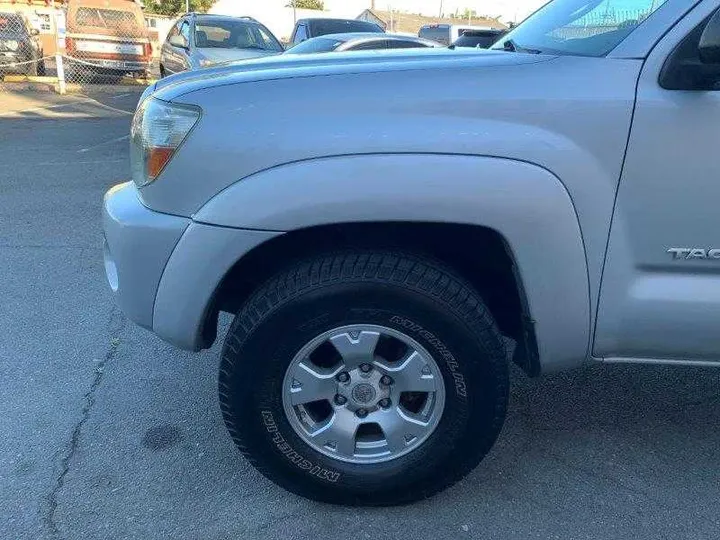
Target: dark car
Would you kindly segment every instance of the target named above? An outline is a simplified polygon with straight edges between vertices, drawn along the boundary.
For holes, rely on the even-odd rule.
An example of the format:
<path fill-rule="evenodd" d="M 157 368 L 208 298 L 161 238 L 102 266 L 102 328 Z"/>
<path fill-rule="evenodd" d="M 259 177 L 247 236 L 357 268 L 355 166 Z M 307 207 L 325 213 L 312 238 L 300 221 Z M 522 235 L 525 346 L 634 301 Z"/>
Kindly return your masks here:
<path fill-rule="evenodd" d="M 185 71 L 198 69 L 216 64 L 280 54 L 285 50 L 270 30 L 252 17 L 234 17 L 219 15 L 207 15 L 191 13 L 182 17 L 169 32 L 168 37 L 162 48 L 160 62 L 161 77 Z"/>
<path fill-rule="evenodd" d="M 313 53 L 359 51 L 366 50 L 421 48 L 441 47 L 438 43 L 420 38 L 411 36 L 384 34 L 352 33 L 345 34 L 331 34 L 306 40 L 289 50 L 284 54 L 306 54 Z"/>
<path fill-rule="evenodd" d="M 366 21 L 351 19 L 313 18 L 311 19 L 301 19 L 297 21 L 290 40 L 291 47 L 309 39 L 325 35 L 347 33 L 384 33 L 384 29 L 377 24 Z"/>
<path fill-rule="evenodd" d="M 451 48 L 476 48 L 487 49 L 508 32 L 503 30 L 466 30 L 459 38 L 452 43 Z"/>
<path fill-rule="evenodd" d="M 42 45 L 38 37 L 39 31 L 31 26 L 27 18 L 19 13 L 12 13 L 0 12 L 0 73 L 16 73 L 30 75 L 44 75 L 45 69 Z"/>

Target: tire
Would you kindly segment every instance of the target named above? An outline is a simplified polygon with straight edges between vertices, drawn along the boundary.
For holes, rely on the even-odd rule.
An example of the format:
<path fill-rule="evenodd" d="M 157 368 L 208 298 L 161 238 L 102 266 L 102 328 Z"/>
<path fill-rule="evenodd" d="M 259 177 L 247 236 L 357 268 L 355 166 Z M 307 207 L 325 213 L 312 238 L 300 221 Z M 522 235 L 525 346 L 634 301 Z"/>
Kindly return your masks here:
<path fill-rule="evenodd" d="M 39 77 L 40 76 L 46 76 L 46 68 L 45 61 L 43 60 L 39 60 L 37 68 Z"/>
<path fill-rule="evenodd" d="M 159 71 L 160 73 L 160 78 L 162 79 L 166 77 L 167 76 L 166 73 L 164 66 L 160 65 Z"/>
<path fill-rule="evenodd" d="M 340 254 L 325 255 L 294 265 L 258 289 L 238 313 L 225 340 L 220 367 L 219 400 L 226 427 L 238 448 L 263 475 L 291 492 L 322 502 L 351 505 L 376 506 L 404 504 L 432 496 L 461 479 L 479 463 L 495 443 L 505 419 L 508 396 L 508 366 L 503 340 L 488 310 L 472 287 L 443 265 L 410 255 L 385 252 L 354 251 Z M 288 367 L 304 346 L 323 333 L 349 325 L 368 325 L 405 336 L 434 359 L 445 405 L 434 431 L 408 453 L 382 462 L 360 463 L 341 461 L 313 447 L 303 439 L 284 409 L 283 395 Z"/>

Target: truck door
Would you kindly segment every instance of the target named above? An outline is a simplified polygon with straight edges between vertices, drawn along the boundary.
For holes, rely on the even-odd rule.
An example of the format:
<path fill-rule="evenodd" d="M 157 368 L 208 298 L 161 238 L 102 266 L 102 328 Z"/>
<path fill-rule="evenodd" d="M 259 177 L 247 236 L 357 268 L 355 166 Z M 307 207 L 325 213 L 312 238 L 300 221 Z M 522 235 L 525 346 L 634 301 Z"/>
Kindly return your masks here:
<path fill-rule="evenodd" d="M 718 5 L 717 0 L 703 1 L 665 35 L 648 57 L 638 82 L 636 107 L 610 235 L 598 313 L 594 355 L 608 360 L 685 362 L 689 363 L 720 362 L 720 84 L 698 84 L 697 69 L 701 65 L 698 48 L 701 34 Z"/>

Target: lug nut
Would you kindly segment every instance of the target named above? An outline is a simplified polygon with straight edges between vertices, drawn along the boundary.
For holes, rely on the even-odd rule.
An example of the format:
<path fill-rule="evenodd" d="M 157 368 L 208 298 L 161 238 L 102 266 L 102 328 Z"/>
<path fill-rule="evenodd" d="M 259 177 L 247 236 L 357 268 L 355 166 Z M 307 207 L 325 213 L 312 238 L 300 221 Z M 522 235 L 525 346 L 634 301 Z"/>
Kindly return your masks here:
<path fill-rule="evenodd" d="M 342 372 L 337 375 L 337 380 L 342 383 L 345 383 L 349 381 L 350 377 L 348 373 L 346 372 Z"/>
<path fill-rule="evenodd" d="M 364 373 L 368 373 L 372 370 L 372 366 L 370 364 L 366 363 L 359 365 L 361 371 Z"/>
<path fill-rule="evenodd" d="M 356 410 L 356 414 L 359 418 L 363 418 L 367 417 L 368 413 L 369 412 L 365 409 L 361 409 L 363 408 Z"/>
<path fill-rule="evenodd" d="M 379 403 L 380 407 L 386 409 L 390 407 L 391 405 L 391 400 L 387 398 L 385 398 L 379 401 Z"/>
<path fill-rule="evenodd" d="M 390 376 L 386 375 L 383 375 L 380 380 L 380 382 L 382 385 L 389 386 L 393 384 L 393 380 Z"/>
<path fill-rule="evenodd" d="M 347 400 L 348 399 L 344 396 L 339 394 L 335 396 L 334 400 L 336 404 L 341 406 L 346 404 Z"/>

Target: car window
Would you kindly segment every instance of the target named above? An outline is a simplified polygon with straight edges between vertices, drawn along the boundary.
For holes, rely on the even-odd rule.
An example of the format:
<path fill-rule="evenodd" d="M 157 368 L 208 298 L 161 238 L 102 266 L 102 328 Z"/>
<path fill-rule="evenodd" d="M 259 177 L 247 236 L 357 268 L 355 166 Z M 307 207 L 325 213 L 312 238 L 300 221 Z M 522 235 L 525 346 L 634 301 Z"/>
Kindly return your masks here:
<path fill-rule="evenodd" d="M 419 41 L 405 40 L 388 40 L 388 48 L 396 49 L 405 48 L 427 48 L 430 46 Z"/>
<path fill-rule="evenodd" d="M 554 0 L 543 7 L 496 43 L 493 49 L 503 49 L 504 43 L 511 41 L 515 50 L 534 50 L 551 54 L 562 54 L 597 57 L 605 56 L 611 51 L 651 15 L 665 4 L 667 0 L 623 0 L 621 9 L 617 9 L 615 0 Z"/>
<path fill-rule="evenodd" d="M 387 49 L 387 40 L 383 39 L 381 40 L 374 40 L 353 45 L 344 50 L 348 51 L 374 50 L 383 49 Z"/>
<path fill-rule="evenodd" d="M 318 19 L 310 21 L 311 29 L 311 35 L 314 37 L 331 34 L 363 32 L 364 33 L 378 33 L 383 31 L 380 27 L 375 24 L 366 21 L 352 20 L 333 20 Z"/>
<path fill-rule="evenodd" d="M 295 43 L 299 43 L 304 41 L 308 39 L 307 29 L 305 25 L 304 24 L 300 24 L 297 28 L 296 33 L 294 40 Z"/>
<path fill-rule="evenodd" d="M 329 52 L 333 51 L 345 42 L 336 39 L 319 37 L 321 38 L 312 38 L 296 45 L 287 51 L 286 54 L 305 54 L 325 52 Z"/>
<path fill-rule="evenodd" d="M 186 44 L 189 45 L 190 43 L 190 25 L 189 21 L 183 21 L 183 22 L 180 27 L 179 33 L 184 39 Z"/>
<path fill-rule="evenodd" d="M 6 13 L 0 13 L 0 33 L 13 34 L 22 34 L 26 33 L 26 27 L 22 18 L 18 15 Z"/>
<path fill-rule="evenodd" d="M 468 32 L 460 36 L 453 44 L 456 47 L 487 48 L 493 45 L 503 34 L 500 32 L 479 32 L 471 31 L 473 32 Z"/>
<path fill-rule="evenodd" d="M 450 31 L 449 27 L 428 26 L 420 29 L 419 37 L 426 39 L 432 40 L 440 43 L 449 44 L 450 37 Z"/>
<path fill-rule="evenodd" d="M 204 20 L 196 22 L 195 35 L 195 41 L 198 48 L 237 49 L 252 49 L 269 50 L 278 52 L 282 51 L 282 47 L 278 41 L 270 36 L 269 32 L 255 24 L 240 20 L 226 19 L 228 20 Z"/>
<path fill-rule="evenodd" d="M 75 18 L 78 25 L 114 29 L 129 27 L 136 27 L 138 23 L 134 12 L 128 11 L 85 7 L 81 7 L 77 11 Z"/>

